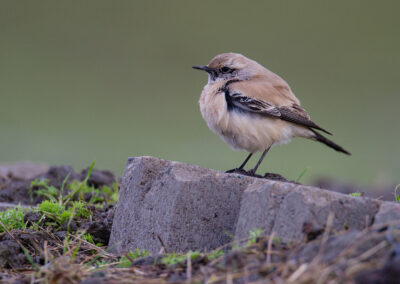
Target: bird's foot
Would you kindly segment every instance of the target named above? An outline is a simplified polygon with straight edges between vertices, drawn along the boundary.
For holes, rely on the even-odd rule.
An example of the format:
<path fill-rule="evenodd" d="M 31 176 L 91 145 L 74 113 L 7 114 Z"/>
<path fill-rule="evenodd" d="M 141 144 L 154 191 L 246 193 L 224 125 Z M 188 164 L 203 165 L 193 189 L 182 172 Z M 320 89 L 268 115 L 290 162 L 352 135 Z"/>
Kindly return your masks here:
<path fill-rule="evenodd" d="M 236 169 L 232 169 L 225 172 L 228 173 L 230 173 L 239 174 L 251 177 L 262 178 L 279 181 L 288 182 L 293 182 L 286 179 L 286 178 L 279 174 L 275 173 L 265 173 L 264 176 L 257 174 L 256 174 L 254 170 L 251 170 L 247 171 L 243 169 L 238 168 L 234 168 Z"/>
<path fill-rule="evenodd" d="M 227 171 L 225 172 L 228 173 L 242 174 L 244 175 L 248 173 L 243 169 L 239 168 L 235 168 Z"/>
<path fill-rule="evenodd" d="M 246 174 L 247 176 L 259 178 L 263 178 L 264 177 L 258 174 L 255 173 L 257 172 L 253 169 L 252 169 L 246 172 Z"/>
<path fill-rule="evenodd" d="M 279 181 L 288 182 L 288 180 L 286 178 L 279 174 L 273 173 L 265 173 L 265 176 L 264 174 L 263 178 L 272 180 L 276 180 Z"/>
<path fill-rule="evenodd" d="M 294 182 L 288 180 L 284 177 L 282 175 L 275 173 L 265 173 L 264 176 L 260 175 L 255 173 L 254 169 L 252 169 L 248 171 L 245 170 L 240 168 L 234 168 L 236 169 L 232 169 L 225 172 L 228 173 L 230 173 L 239 174 L 251 177 L 262 178 L 279 181 L 288 182 Z"/>
<path fill-rule="evenodd" d="M 239 174 L 252 177 L 263 178 L 263 176 L 256 174 L 255 173 L 253 170 L 246 171 L 246 170 L 238 168 L 237 168 L 230 170 L 226 171 L 226 173 L 230 173 Z"/>

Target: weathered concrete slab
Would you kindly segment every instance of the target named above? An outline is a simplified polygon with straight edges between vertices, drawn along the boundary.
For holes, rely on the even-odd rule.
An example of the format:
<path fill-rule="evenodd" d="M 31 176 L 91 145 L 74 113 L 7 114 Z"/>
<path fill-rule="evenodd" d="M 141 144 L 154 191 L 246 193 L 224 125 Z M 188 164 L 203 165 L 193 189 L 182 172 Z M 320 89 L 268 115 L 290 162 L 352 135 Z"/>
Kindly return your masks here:
<path fill-rule="evenodd" d="M 311 231 L 321 231 L 325 228 L 329 214 L 333 213 L 332 230 L 339 231 L 343 229 L 360 230 L 374 223 L 391 221 L 399 218 L 399 214 L 388 214 L 395 206 L 400 213 L 400 205 L 362 197 L 354 197 L 313 187 L 295 184 L 248 177 L 234 174 L 227 174 L 196 166 L 149 157 L 129 158 L 122 182 L 119 202 L 117 206 L 109 245 L 115 254 L 137 248 L 146 249 L 153 253 L 158 253 L 162 246 L 161 239 L 168 251 L 209 250 L 230 242 L 233 238 L 240 239 L 247 237 L 250 230 L 257 228 L 263 229 L 265 234 L 273 233 L 285 241 L 301 240 Z"/>
<path fill-rule="evenodd" d="M 146 249 L 153 253 L 158 253 L 162 247 L 159 237 L 163 242 L 168 251 L 209 250 L 231 241 L 235 231 L 235 226 L 240 208 L 241 195 L 248 185 L 258 180 L 238 175 L 230 175 L 219 172 L 181 163 L 167 161 L 150 157 L 129 158 L 122 181 L 119 202 L 115 213 L 113 226 L 109 244 L 115 253 L 137 248 Z"/>
<path fill-rule="evenodd" d="M 325 228 L 330 211 L 334 216 L 331 228 L 336 231 L 345 229 L 356 230 L 360 230 L 372 224 L 375 214 L 378 212 L 381 202 L 377 200 L 368 198 L 354 197 L 334 192 L 323 190 L 313 187 L 280 182 L 268 181 L 263 184 L 251 185 L 244 193 L 235 236 L 239 239 L 244 238 L 248 236 L 248 232 L 256 227 L 263 229 L 265 234 L 269 234 L 273 232 L 280 238 L 286 241 L 297 240 L 301 240 L 305 235 L 305 231 L 321 231 Z"/>

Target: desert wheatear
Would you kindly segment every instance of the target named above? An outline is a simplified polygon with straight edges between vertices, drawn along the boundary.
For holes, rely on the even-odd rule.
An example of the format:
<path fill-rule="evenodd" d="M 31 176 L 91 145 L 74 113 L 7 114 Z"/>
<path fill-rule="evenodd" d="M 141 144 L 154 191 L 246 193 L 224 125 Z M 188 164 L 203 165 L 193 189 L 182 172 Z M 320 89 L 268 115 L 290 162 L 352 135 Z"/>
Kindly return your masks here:
<path fill-rule="evenodd" d="M 227 172 L 244 172 L 253 176 L 271 146 L 289 142 L 293 137 L 302 137 L 318 141 L 340 152 L 350 155 L 349 152 L 316 131 L 332 134 L 313 122 L 296 97 L 287 83 L 280 77 L 256 62 L 240 54 L 232 53 L 225 53 L 215 56 L 207 66 L 193 66 L 193 68 L 208 72 L 208 82 L 203 89 L 199 101 L 201 113 L 209 128 L 218 135 L 235 150 L 245 150 L 251 153 L 238 168 Z M 243 169 L 250 158 L 256 151 L 263 151 L 262 155 L 254 168 L 247 173 Z"/>

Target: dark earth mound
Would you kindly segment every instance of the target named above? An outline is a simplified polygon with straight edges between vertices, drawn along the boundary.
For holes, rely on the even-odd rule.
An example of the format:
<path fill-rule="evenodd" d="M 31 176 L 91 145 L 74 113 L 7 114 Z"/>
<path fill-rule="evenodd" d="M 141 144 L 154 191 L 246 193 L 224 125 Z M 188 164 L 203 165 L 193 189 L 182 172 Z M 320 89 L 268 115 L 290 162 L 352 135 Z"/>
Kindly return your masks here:
<path fill-rule="evenodd" d="M 0 202 L 4 202 L 17 204 L 19 203 L 27 205 L 35 205 L 39 203 L 43 200 L 43 196 L 36 196 L 33 194 L 37 188 L 31 186 L 31 182 L 34 180 L 38 180 L 47 179 L 49 185 L 59 188 L 68 176 L 67 183 L 76 180 L 83 181 L 86 177 L 89 169 L 83 169 L 80 173 L 76 173 L 72 167 L 68 166 L 51 166 L 46 173 L 34 177 L 29 179 L 14 178 L 13 176 L 0 178 Z M 117 180 L 117 178 L 111 171 L 107 171 L 94 169 L 92 172 L 88 181 L 88 185 L 96 188 L 100 188 L 103 186 L 107 186 L 111 187 Z"/>
<path fill-rule="evenodd" d="M 74 220 L 54 227 L 49 226 L 32 229 L 44 217 L 36 211 L 29 211 L 24 214 L 24 221 L 27 225 L 26 229 L 11 230 L 0 233 L 0 283 L 32 283 L 33 279 L 37 283 L 158 283 L 162 282 L 175 283 L 245 283 L 255 281 L 277 283 L 397 283 L 400 276 L 400 231 L 387 226 L 369 227 L 362 231 L 348 231 L 334 232 L 327 227 L 316 231 L 306 225 L 303 229 L 307 237 L 292 243 L 285 243 L 271 235 L 236 241 L 226 245 L 212 252 L 203 253 L 194 252 L 176 260 L 176 256 L 163 252 L 159 254 L 135 258 L 125 255 L 128 265 L 120 268 L 121 258 L 108 252 L 108 245 L 114 214 L 114 205 L 99 206 L 91 205 L 92 193 L 85 193 L 83 199 L 89 203 L 90 218 Z M 40 188 L 31 185 L 32 180 L 48 179 L 48 185 L 61 189 L 64 179 L 67 184 L 76 181 L 84 181 L 88 175 L 89 168 L 77 173 L 70 166 L 53 166 L 38 175 L 0 174 L 0 202 L 35 206 L 46 199 L 34 193 Z M 314 185 L 345 193 L 365 192 L 365 196 L 376 197 L 393 201 L 393 188 L 385 188 L 375 193 L 371 188 L 367 189 L 325 179 L 321 179 Z M 112 187 L 118 180 L 112 172 L 93 169 L 86 185 L 99 189 L 105 186 Z M 92 242 L 88 242 L 80 232 L 93 236 Z M 172 259 L 172 265 L 165 260 Z"/>

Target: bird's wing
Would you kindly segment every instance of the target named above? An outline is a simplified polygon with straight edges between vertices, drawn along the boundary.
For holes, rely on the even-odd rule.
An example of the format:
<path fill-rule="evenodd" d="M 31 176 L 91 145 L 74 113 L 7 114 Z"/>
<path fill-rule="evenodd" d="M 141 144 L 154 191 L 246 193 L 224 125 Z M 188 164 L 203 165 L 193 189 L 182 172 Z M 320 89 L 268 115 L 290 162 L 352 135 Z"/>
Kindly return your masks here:
<path fill-rule="evenodd" d="M 234 92 L 235 93 L 231 93 L 225 94 L 227 99 L 228 105 L 230 104 L 243 110 L 253 112 L 262 113 L 277 117 L 280 117 L 281 115 L 280 111 L 273 105 L 267 102 L 249 97 L 245 96 L 240 93 Z"/>
<path fill-rule="evenodd" d="M 310 118 L 306 111 L 299 105 L 297 100 L 289 88 L 276 88 L 268 84 L 253 85 L 250 81 L 241 81 L 239 82 L 234 82 L 225 88 L 225 95 L 228 106 L 233 106 L 243 110 L 256 113 L 260 113 L 281 119 L 299 125 L 320 130 L 330 135 L 331 133 L 314 123 Z M 284 90 L 290 93 L 281 93 L 280 90 Z"/>

